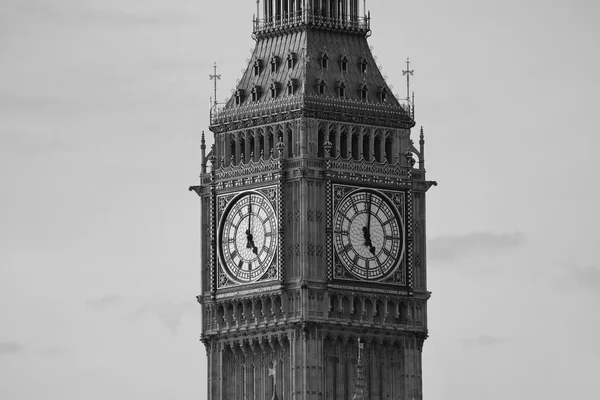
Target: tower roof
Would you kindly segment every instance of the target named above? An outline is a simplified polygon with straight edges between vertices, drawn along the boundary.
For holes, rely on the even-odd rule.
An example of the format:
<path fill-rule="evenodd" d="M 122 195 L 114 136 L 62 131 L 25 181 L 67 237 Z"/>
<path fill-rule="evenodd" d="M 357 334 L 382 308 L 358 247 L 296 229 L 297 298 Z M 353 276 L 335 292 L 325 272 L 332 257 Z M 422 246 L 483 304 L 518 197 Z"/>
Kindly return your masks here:
<path fill-rule="evenodd" d="M 408 107 L 401 105 L 393 95 L 375 61 L 367 41 L 369 35 L 370 17 L 358 17 L 358 0 L 347 0 L 348 10 L 340 15 L 339 10 L 318 10 L 310 7 L 310 0 L 307 9 L 284 13 L 279 17 L 269 16 L 270 0 L 266 0 L 265 11 L 267 18 L 255 19 L 253 36 L 257 42 L 250 60 L 230 99 L 213 116 L 213 129 L 222 124 L 298 111 L 321 116 L 328 119 L 337 119 L 341 116 L 350 117 L 353 122 L 359 122 L 363 118 L 377 119 L 382 125 L 409 127 L 414 125 Z"/>

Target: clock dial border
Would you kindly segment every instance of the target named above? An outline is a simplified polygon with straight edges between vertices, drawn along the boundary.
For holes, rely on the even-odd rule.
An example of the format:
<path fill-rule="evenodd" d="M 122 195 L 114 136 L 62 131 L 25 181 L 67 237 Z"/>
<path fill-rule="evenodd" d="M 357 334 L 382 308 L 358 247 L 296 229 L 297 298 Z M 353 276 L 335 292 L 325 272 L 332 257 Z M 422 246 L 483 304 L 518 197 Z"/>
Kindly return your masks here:
<path fill-rule="evenodd" d="M 331 225 L 330 247 L 332 264 L 331 279 L 336 280 L 350 280 L 355 281 L 388 283 L 397 285 L 406 286 L 408 282 L 407 275 L 408 249 L 409 245 L 406 226 L 406 192 L 340 184 L 333 184 L 331 188 L 331 208 L 332 212 Z M 381 218 L 377 217 L 373 230 L 379 229 L 379 239 L 372 238 L 373 244 L 377 243 L 372 257 L 369 253 L 371 246 L 365 246 L 366 237 L 360 232 L 360 238 L 356 238 L 356 226 L 354 230 L 354 245 L 360 239 L 362 247 L 358 248 L 347 247 L 352 241 L 349 237 L 345 240 L 341 239 L 342 233 L 336 231 L 336 218 L 340 213 L 345 211 L 340 207 L 354 195 L 364 194 L 368 195 L 376 195 L 378 204 L 384 203 L 396 220 L 400 239 L 399 248 L 391 250 L 394 245 L 393 240 L 386 248 L 387 252 L 392 254 L 393 260 L 383 257 L 384 263 L 379 263 L 385 240 L 381 238 Z M 366 205 L 348 205 L 353 218 L 358 218 L 359 212 L 364 214 Z M 351 260 L 347 258 L 348 254 L 344 253 L 340 256 L 341 248 L 340 243 L 344 244 L 354 256 Z M 362 260 L 363 265 L 359 268 L 351 268 L 347 266 L 357 259 Z M 370 277 L 366 267 L 372 264 L 372 268 L 378 268 L 378 272 L 374 272 Z M 351 218 L 341 216 L 347 220 L 347 227 Z M 365 260 L 369 255 L 371 260 L 367 264 Z M 364 208 L 358 211 L 356 207 Z M 390 266 L 386 263 L 394 263 Z M 363 216 L 359 218 L 367 218 Z"/>
<path fill-rule="evenodd" d="M 216 246 L 219 271 L 218 278 L 218 288 L 236 285 L 254 284 L 258 282 L 278 279 L 277 267 L 279 255 L 279 209 L 275 200 L 276 194 L 276 187 L 269 187 L 219 195 L 217 201 L 219 206 L 217 239 Z M 253 207 L 261 207 L 262 216 L 255 215 L 251 226 L 259 230 L 264 230 L 264 222 L 268 221 L 270 225 L 270 235 L 254 239 L 258 242 L 248 248 L 244 248 L 246 243 L 250 243 L 246 235 L 245 230 L 238 232 L 244 225 L 248 223 L 249 211 L 243 209 L 247 207 L 245 199 L 253 196 L 258 202 Z M 239 250 L 249 254 L 240 255 L 236 261 L 238 265 L 233 266 L 225 253 L 231 253 Z M 251 257 L 253 266 L 258 262 L 258 272 L 254 275 L 248 272 L 253 268 L 248 266 Z M 251 255 L 252 247 L 256 247 L 257 255 Z M 228 234 L 228 241 L 223 240 L 223 234 Z M 266 252 L 265 258 L 261 260 L 262 252 Z M 265 250 L 266 237 L 270 238 Z M 242 268 L 238 267 L 240 260 L 243 262 Z M 245 276 L 240 276 L 240 271 L 244 271 Z M 232 215 L 236 221 L 228 220 Z M 240 250 L 240 240 L 244 242 Z"/>

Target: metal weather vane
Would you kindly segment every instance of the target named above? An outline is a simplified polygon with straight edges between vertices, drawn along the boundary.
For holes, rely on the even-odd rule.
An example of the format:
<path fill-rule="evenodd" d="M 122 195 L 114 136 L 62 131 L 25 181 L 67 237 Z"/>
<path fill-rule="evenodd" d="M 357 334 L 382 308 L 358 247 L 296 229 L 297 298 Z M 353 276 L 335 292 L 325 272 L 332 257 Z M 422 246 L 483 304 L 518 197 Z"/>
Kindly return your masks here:
<path fill-rule="evenodd" d="M 214 111 L 215 111 L 218 104 L 217 99 L 217 80 L 221 80 L 221 75 L 217 73 L 217 65 L 215 61 L 213 68 L 214 74 L 209 75 L 210 79 L 214 81 L 214 94 L 213 103 L 211 109 L 211 117 Z"/>
<path fill-rule="evenodd" d="M 407 65 L 407 69 L 402 71 L 404 77 L 405 75 L 407 79 L 407 98 L 406 96 L 407 102 L 411 103 L 410 102 L 410 76 L 414 75 L 414 70 L 410 70 L 410 62 L 409 58 L 407 58 L 406 65 Z"/>

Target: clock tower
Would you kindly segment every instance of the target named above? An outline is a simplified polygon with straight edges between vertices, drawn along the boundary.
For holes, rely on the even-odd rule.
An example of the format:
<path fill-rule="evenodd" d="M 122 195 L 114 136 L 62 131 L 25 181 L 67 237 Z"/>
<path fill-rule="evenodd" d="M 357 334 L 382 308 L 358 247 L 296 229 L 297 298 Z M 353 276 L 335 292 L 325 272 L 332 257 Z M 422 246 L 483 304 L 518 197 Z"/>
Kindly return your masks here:
<path fill-rule="evenodd" d="M 391 92 L 373 58 L 367 40 L 370 35 L 370 17 L 359 0 L 260 0 L 252 26 L 256 45 L 251 59 L 230 100 L 212 111 L 210 129 L 214 134 L 214 144 L 207 156 L 203 136 L 200 184 L 189 188 L 199 194 L 201 209 L 201 277 L 202 339 L 208 355 L 208 400 L 382 399 L 399 400 L 422 399 L 422 345 L 427 336 L 427 307 L 425 221 L 425 193 L 435 183 L 425 180 L 423 129 L 416 146 L 410 136 L 414 123 L 414 106 L 408 97 L 402 104 Z"/>

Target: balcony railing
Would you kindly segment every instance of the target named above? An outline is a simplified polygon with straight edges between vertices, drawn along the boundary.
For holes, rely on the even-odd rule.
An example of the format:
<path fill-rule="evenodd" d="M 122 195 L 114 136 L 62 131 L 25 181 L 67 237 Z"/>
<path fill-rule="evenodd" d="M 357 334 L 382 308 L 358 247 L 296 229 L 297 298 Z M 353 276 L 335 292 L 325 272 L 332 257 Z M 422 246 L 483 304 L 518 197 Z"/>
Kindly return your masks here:
<path fill-rule="evenodd" d="M 289 12 L 265 18 L 253 20 L 253 35 L 256 37 L 271 33 L 280 32 L 304 26 L 342 31 L 347 31 L 365 34 L 370 34 L 370 16 L 361 17 L 354 15 L 328 15 L 324 13 L 317 13 L 309 11 L 303 11 Z"/>

